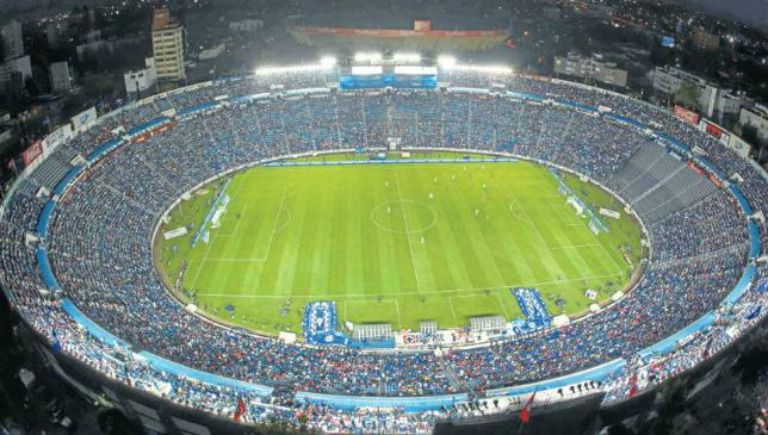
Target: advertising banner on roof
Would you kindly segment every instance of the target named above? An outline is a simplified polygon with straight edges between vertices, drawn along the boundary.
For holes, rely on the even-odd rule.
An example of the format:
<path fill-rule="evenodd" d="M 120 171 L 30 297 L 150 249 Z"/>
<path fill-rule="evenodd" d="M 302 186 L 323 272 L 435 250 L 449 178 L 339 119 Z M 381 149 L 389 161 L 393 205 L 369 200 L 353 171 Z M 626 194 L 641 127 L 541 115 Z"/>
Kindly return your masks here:
<path fill-rule="evenodd" d="M 43 146 L 44 152 L 50 152 L 60 145 L 68 141 L 73 137 L 73 133 L 71 124 L 67 124 L 55 130 L 45 138 L 43 142 Z"/>
<path fill-rule="evenodd" d="M 698 126 L 700 118 L 700 115 L 679 105 L 675 105 L 673 112 L 675 116 L 693 125 Z"/>
<path fill-rule="evenodd" d="M 22 153 L 22 157 L 25 168 L 29 166 L 43 154 L 43 140 L 39 140 L 34 142 Z"/>
<path fill-rule="evenodd" d="M 750 144 L 733 134 L 731 134 L 727 146 L 730 148 L 740 156 L 744 158 L 748 157 L 750 150 Z"/>
<path fill-rule="evenodd" d="M 725 132 L 724 130 L 716 125 L 709 122 L 705 122 L 705 131 L 712 136 L 718 139 L 722 138 L 721 137 Z"/>
<path fill-rule="evenodd" d="M 92 107 L 84 111 L 71 118 L 73 128 L 77 131 L 83 128 L 87 128 L 96 121 L 97 117 L 96 107 Z"/>

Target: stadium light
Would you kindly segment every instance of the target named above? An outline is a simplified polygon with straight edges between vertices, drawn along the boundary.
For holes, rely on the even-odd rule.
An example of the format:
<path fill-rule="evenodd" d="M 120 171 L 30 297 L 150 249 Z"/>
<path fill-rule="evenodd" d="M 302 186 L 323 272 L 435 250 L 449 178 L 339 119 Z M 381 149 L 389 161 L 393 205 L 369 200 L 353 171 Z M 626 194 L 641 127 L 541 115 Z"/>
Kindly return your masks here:
<path fill-rule="evenodd" d="M 394 68 L 394 74 L 407 75 L 433 75 L 437 74 L 437 68 L 433 66 L 404 65 L 399 65 Z"/>
<path fill-rule="evenodd" d="M 475 72 L 491 74 L 502 75 L 508 75 L 514 72 L 512 68 L 504 65 L 475 65 L 455 64 L 451 66 L 444 66 L 443 68 L 455 71 L 471 72 Z"/>
<path fill-rule="evenodd" d="M 379 75 L 383 73 L 383 66 L 352 66 L 351 71 L 351 75 Z"/>
<path fill-rule="evenodd" d="M 438 57 L 437 62 L 440 67 L 445 68 L 450 68 L 457 64 L 457 60 L 455 57 L 447 55 L 442 55 Z"/>
<path fill-rule="evenodd" d="M 382 53 L 378 52 L 357 52 L 354 56 L 354 62 L 365 62 L 372 63 L 381 62 L 383 57 Z"/>
<path fill-rule="evenodd" d="M 318 71 L 320 70 L 330 68 L 327 66 L 319 63 L 317 64 L 313 64 L 290 66 L 271 66 L 263 67 L 256 69 L 255 74 L 260 76 L 267 75 L 277 74 L 294 73 Z"/>
<path fill-rule="evenodd" d="M 330 68 L 336 65 L 337 64 L 337 60 L 335 57 L 331 56 L 325 56 L 321 57 L 319 62 L 321 66 L 325 67 L 326 68 Z"/>
<path fill-rule="evenodd" d="M 395 63 L 417 63 L 421 62 L 421 55 L 418 53 L 395 52 L 392 58 Z"/>

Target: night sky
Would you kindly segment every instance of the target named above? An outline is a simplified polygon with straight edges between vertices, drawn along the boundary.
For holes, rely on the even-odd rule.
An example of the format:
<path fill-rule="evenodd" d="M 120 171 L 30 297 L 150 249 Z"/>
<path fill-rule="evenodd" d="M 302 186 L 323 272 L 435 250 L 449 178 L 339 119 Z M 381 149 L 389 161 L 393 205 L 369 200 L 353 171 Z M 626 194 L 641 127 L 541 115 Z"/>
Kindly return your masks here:
<path fill-rule="evenodd" d="M 719 15 L 725 13 L 745 22 L 756 26 L 764 31 L 768 32 L 768 0 L 671 0 L 679 3 L 693 5 L 699 5 L 715 15 Z"/>

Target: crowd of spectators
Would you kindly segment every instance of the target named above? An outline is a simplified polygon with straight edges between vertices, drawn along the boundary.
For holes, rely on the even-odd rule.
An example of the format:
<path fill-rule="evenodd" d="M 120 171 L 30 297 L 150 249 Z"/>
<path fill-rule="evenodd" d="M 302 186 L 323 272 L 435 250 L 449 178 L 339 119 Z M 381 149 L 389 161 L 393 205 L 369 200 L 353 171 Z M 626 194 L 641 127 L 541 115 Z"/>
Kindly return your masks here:
<path fill-rule="evenodd" d="M 762 303 L 761 293 L 751 292 L 734 307 L 718 308 L 723 297 L 734 288 L 749 260 L 746 218 L 729 193 L 721 191 L 655 222 L 650 230 L 652 253 L 638 285 L 627 297 L 593 315 L 563 328 L 507 339 L 475 350 L 449 349 L 444 352 L 374 353 L 340 347 L 319 348 L 293 345 L 212 325 L 187 311 L 168 296 L 153 267 L 150 250 L 154 226 L 170 203 L 198 183 L 225 171 L 256 161 L 286 154 L 364 147 L 384 147 L 390 137 L 398 137 L 408 146 L 503 151 L 560 164 L 604 182 L 650 140 L 644 133 L 596 114 L 550 105 L 532 104 L 484 95 L 444 93 L 440 91 L 344 92 L 268 98 L 234 104 L 234 97 L 277 89 L 263 78 L 226 81 L 186 92 L 175 92 L 107 117 L 62 147 L 85 156 L 102 143 L 122 134 L 166 112 L 218 101 L 214 108 L 171 122 L 166 131 L 122 147 L 87 168 L 84 175 L 57 201 L 48 236 L 38 243 L 47 250 L 63 294 L 49 295 L 40 279 L 34 248 L 24 236 L 35 233 L 38 216 L 47 198 L 38 198 L 33 185 L 26 185 L 7 200 L 0 228 L 0 284 L 14 295 L 22 315 L 53 343 L 111 377 L 181 404 L 219 415 L 232 415 L 238 396 L 247 398 L 251 423 L 277 418 L 299 425 L 303 420 L 328 431 L 366 430 L 411 432 L 429 430 L 435 419 L 453 415 L 451 410 L 412 414 L 397 411 L 352 413 L 305 403 L 271 404 L 269 399 L 160 372 L 125 350 L 123 359 L 113 357 L 116 350 L 83 332 L 60 308 L 60 297 L 70 298 L 85 315 L 134 347 L 192 367 L 235 379 L 265 385 L 291 385 L 294 391 L 373 396 L 421 396 L 485 390 L 538 380 L 581 370 L 622 357 L 633 363 L 613 380 L 615 398 L 644 364 L 635 360 L 636 353 L 716 309 L 721 322 L 683 349 L 655 362 L 654 381 L 644 374 L 641 382 L 654 382 L 700 361 L 702 344 L 714 352 L 734 338 L 722 331 L 742 315 L 745 305 Z M 507 88 L 609 109 L 652 125 L 691 146 L 700 148 L 729 177 L 738 172 L 746 199 L 758 210 L 768 195 L 768 181 L 757 170 L 720 145 L 681 124 L 659 109 L 613 94 L 547 81 L 517 77 L 506 80 Z M 324 86 L 324 78 L 303 75 L 286 78 L 286 85 Z M 487 77 L 457 74 L 452 80 L 467 80 L 466 86 L 487 86 Z"/>

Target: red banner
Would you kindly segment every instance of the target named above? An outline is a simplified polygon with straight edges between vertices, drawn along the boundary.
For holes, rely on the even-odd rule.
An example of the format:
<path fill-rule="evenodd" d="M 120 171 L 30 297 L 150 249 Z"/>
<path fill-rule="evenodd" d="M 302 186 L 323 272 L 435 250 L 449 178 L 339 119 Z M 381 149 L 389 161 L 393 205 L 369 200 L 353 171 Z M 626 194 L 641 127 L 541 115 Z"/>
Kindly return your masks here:
<path fill-rule="evenodd" d="M 681 106 L 675 104 L 673 112 L 674 112 L 675 116 L 693 125 L 699 125 L 700 115 Z"/>
<path fill-rule="evenodd" d="M 708 122 L 706 122 L 706 132 L 718 139 L 720 139 L 724 131 L 715 125 Z"/>
<path fill-rule="evenodd" d="M 22 154 L 23 164 L 27 167 L 43 154 L 43 141 L 39 140 L 32 143 Z"/>
<path fill-rule="evenodd" d="M 701 168 L 692 162 L 688 162 L 688 167 L 701 176 L 705 176 L 707 175 L 705 171 Z"/>

